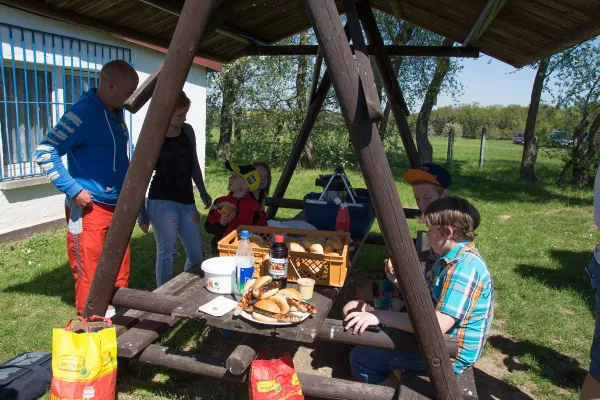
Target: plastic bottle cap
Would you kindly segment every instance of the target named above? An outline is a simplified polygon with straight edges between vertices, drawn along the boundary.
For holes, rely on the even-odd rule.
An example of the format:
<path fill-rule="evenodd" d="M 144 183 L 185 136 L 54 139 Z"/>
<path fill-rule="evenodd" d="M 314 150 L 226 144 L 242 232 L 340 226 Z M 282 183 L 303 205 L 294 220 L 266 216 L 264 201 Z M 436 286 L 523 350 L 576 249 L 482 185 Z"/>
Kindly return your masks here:
<path fill-rule="evenodd" d="M 249 231 L 245 230 L 241 232 L 241 238 L 244 239 L 248 239 L 251 235 L 251 233 Z"/>
<path fill-rule="evenodd" d="M 284 242 L 284 238 L 283 235 L 275 235 L 275 242 L 278 243 L 282 243 Z"/>

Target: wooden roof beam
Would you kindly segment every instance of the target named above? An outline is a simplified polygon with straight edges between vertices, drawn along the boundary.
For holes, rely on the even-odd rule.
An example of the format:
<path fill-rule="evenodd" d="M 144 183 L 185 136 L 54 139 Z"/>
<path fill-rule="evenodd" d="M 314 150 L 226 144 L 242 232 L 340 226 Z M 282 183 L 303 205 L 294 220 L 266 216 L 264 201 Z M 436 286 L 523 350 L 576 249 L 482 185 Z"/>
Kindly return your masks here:
<path fill-rule="evenodd" d="M 484 32 L 495 18 L 505 4 L 506 4 L 507 0 L 488 0 L 488 1 L 466 38 L 463 42 L 463 46 L 467 46 L 476 41 L 482 36 Z"/>
<path fill-rule="evenodd" d="M 170 41 L 142 33 L 135 30 L 123 27 L 79 14 L 68 10 L 35 0 L 0 0 L 0 4 L 33 14 L 98 31 L 119 37 L 132 39 L 152 45 L 164 48 L 169 48 Z M 207 52 L 199 51 L 196 55 L 200 57 L 210 59 L 219 62 L 224 62 L 223 58 Z"/>
<path fill-rule="evenodd" d="M 479 57 L 479 48 L 460 46 L 456 47 L 438 46 L 411 46 L 389 45 L 384 47 L 390 56 L 422 56 L 476 58 Z M 280 56 L 317 55 L 318 49 L 318 45 L 284 45 L 282 46 L 255 46 L 244 49 L 244 55 L 249 56 Z M 368 54 L 376 54 L 376 50 L 374 45 L 367 45 Z M 350 47 L 354 52 L 354 46 Z"/>
<path fill-rule="evenodd" d="M 242 43 L 249 45 L 267 45 L 268 43 L 264 40 L 236 28 L 223 22 L 215 31 L 220 34 L 231 38 Z M 139 0 L 142 2 L 156 8 L 176 16 L 179 16 L 184 5 L 177 2 L 164 0 Z M 234 3 L 230 0 L 224 0 L 218 8 L 228 8 L 229 3 Z M 207 36 L 202 39 L 207 39 Z"/>
<path fill-rule="evenodd" d="M 597 18 L 573 31 L 558 40 L 554 41 L 515 61 L 513 65 L 518 68 L 530 64 L 543 58 L 549 53 L 553 54 L 561 51 L 566 48 L 570 47 L 589 39 L 593 38 L 600 29 L 600 18 Z"/>

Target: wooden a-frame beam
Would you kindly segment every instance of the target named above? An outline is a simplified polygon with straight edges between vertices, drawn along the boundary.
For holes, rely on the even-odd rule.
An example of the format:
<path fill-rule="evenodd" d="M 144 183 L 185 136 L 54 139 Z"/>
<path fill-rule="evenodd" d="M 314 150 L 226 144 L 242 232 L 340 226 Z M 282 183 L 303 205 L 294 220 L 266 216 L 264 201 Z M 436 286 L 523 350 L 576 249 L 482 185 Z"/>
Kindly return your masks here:
<path fill-rule="evenodd" d="M 346 40 L 334 0 L 304 0 L 313 27 L 338 99 L 340 107 L 371 197 L 401 291 L 405 297 L 411 322 L 438 399 L 442 400 L 461 399 L 462 395 L 445 346 L 444 339 L 431 302 L 431 298 L 424 281 L 422 269 L 418 257 L 402 207 L 391 169 L 387 160 L 377 127 L 370 119 L 365 96 L 360 83 L 355 61 Z"/>
<path fill-rule="evenodd" d="M 416 46 L 388 45 L 385 48 L 389 56 L 439 57 L 477 58 L 480 55 L 478 47 L 457 46 L 459 47 L 431 46 Z M 312 56 L 317 55 L 318 50 L 318 46 L 314 45 L 274 45 L 270 46 L 255 46 L 244 48 L 244 56 L 297 56 L 301 55 L 308 56 Z M 377 48 L 373 45 L 366 45 L 369 56 L 377 53 Z M 354 53 L 354 45 L 350 48 Z"/>
<path fill-rule="evenodd" d="M 467 46 L 476 41 L 480 38 L 503 7 L 506 4 L 507 0 L 488 0 L 488 1 L 476 21 L 463 43 L 464 46 Z"/>
<path fill-rule="evenodd" d="M 220 27 L 214 30 L 220 34 L 229 37 L 235 40 L 248 45 L 268 45 L 266 41 L 248 33 L 242 31 L 237 28 L 223 22 L 222 22 Z M 176 1 L 158 0 L 138 0 L 161 10 L 177 16 L 181 15 L 182 4 Z M 231 0 L 226 0 L 219 6 L 221 7 L 225 3 L 231 2 Z"/>
<path fill-rule="evenodd" d="M 40 16 L 57 20 L 71 24 L 110 34 L 119 37 L 129 38 L 163 48 L 169 48 L 170 40 L 162 39 L 120 26 L 89 17 L 45 3 L 33 0 L 0 0 L 0 4 L 31 13 Z M 210 53 L 197 51 L 196 56 L 213 60 L 219 62 L 224 62 L 225 59 Z"/>
<path fill-rule="evenodd" d="M 156 87 L 157 95 L 153 97 L 144 121 L 119 197 L 96 270 L 84 311 L 85 316 L 104 315 L 111 299 L 119 270 L 136 222 L 138 212 L 144 198 L 170 122 L 178 98 L 188 75 L 201 38 L 213 9 L 214 0 L 186 0 L 184 7 L 164 62 L 163 71 L 159 76 Z"/>

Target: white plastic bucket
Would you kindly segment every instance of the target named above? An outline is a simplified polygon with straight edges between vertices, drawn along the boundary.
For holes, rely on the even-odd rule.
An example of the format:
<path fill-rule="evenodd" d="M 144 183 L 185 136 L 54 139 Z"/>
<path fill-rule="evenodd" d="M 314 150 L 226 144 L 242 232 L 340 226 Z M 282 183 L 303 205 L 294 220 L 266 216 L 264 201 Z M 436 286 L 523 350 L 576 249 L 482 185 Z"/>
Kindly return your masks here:
<path fill-rule="evenodd" d="M 231 294 L 233 290 L 233 280 L 235 276 L 235 256 L 227 256 L 225 257 L 216 257 L 205 260 L 202 264 L 201 267 L 205 274 L 206 282 L 206 289 L 212 293 L 221 294 Z"/>

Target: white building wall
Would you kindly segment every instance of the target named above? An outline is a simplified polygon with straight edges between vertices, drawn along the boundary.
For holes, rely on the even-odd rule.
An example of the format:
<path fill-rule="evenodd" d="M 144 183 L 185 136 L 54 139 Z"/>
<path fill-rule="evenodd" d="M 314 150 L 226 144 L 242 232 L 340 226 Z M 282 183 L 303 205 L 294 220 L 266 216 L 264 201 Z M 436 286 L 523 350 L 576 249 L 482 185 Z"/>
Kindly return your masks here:
<path fill-rule="evenodd" d="M 64 218 L 64 195 L 49 183 L 0 191 L 0 235 L 9 232 Z M 164 54 L 112 36 L 91 30 L 34 15 L 0 5 L 0 22 L 30 29 L 131 49 L 132 63 L 138 74 L 141 84 L 164 59 Z M 197 137 L 197 151 L 201 167 L 204 171 L 205 155 L 206 96 L 206 68 L 194 64 L 183 89 L 192 102 L 192 108 L 188 115 L 188 122 L 193 126 Z M 131 130 L 134 143 L 138 138 L 149 104 L 132 116 Z M 7 38 L 2 36 L 2 54 L 11 49 Z M 31 62 L 35 53 L 28 50 L 24 56 Z M 44 62 L 38 47 L 37 62 Z M 15 59 L 22 59 L 23 53 L 15 52 Z M 70 67 L 71 60 L 67 57 L 65 64 Z M 87 68 L 87 61 L 82 59 L 83 67 Z"/>

